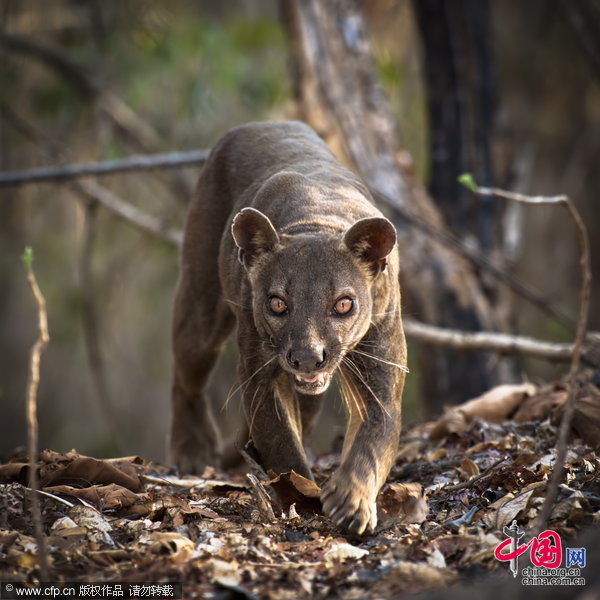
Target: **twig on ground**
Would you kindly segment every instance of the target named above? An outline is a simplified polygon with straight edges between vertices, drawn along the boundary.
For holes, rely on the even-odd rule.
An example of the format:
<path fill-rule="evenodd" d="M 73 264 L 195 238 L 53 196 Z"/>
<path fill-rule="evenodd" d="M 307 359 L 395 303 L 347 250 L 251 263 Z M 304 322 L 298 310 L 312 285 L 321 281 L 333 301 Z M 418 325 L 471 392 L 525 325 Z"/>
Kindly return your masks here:
<path fill-rule="evenodd" d="M 458 179 L 470 189 L 479 195 L 492 196 L 529 204 L 557 204 L 565 206 L 577 229 L 579 242 L 579 261 L 582 281 L 579 302 L 579 310 L 575 337 L 573 345 L 569 377 L 568 396 L 560 426 L 556 445 L 557 453 L 555 464 L 548 484 L 546 496 L 540 512 L 535 530 L 537 535 L 542 531 L 550 515 L 557 496 L 559 486 L 562 478 L 567 450 L 567 441 L 575 406 L 576 394 L 578 389 L 577 376 L 579 369 L 582 349 L 586 333 L 589 310 L 591 287 L 591 274 L 589 241 L 587 231 L 577 209 L 566 195 L 560 195 L 551 197 L 539 196 L 530 196 L 498 189 L 477 186 L 470 175 L 463 175 Z"/>
<path fill-rule="evenodd" d="M 504 457 L 496 461 L 489 467 L 477 475 L 473 477 L 468 480 L 455 485 L 447 486 L 442 488 L 442 492 L 453 492 L 468 488 L 478 481 L 489 475 L 497 466 L 509 459 Z"/>
<path fill-rule="evenodd" d="M 29 490 L 28 491 L 37 493 L 53 499 L 64 504 L 70 508 L 72 508 L 76 505 L 58 496 L 42 490 L 30 488 L 29 487 L 25 489 Z"/>
<path fill-rule="evenodd" d="M 38 285 L 32 266 L 33 255 L 31 248 L 27 247 L 23 255 L 23 261 L 26 271 L 27 279 L 37 305 L 39 336 L 31 350 L 26 399 L 26 409 L 28 433 L 28 452 L 29 464 L 28 485 L 31 490 L 30 499 L 35 535 L 38 547 L 38 557 L 41 581 L 48 581 L 48 562 L 39 501 L 37 493 L 38 484 L 37 465 L 38 439 L 37 400 L 37 393 L 40 377 L 40 363 L 41 355 L 49 341 L 46 306 L 45 300 Z"/>
<path fill-rule="evenodd" d="M 248 472 L 247 477 L 250 483 L 257 505 L 258 510 L 264 522 L 274 522 L 276 518 L 272 507 L 270 498 L 263 485 L 254 474 Z"/>

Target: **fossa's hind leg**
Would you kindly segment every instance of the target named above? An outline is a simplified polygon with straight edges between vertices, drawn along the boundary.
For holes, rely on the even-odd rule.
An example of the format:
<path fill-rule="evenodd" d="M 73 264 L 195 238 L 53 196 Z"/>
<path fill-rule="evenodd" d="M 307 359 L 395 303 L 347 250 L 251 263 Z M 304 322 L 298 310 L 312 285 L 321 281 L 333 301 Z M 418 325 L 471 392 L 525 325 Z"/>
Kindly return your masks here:
<path fill-rule="evenodd" d="M 218 253 L 230 210 L 227 198 L 220 190 L 218 174 L 209 162 L 201 175 L 196 196 L 192 201 L 186 222 L 182 247 L 180 279 L 176 294 L 172 332 L 173 354 L 172 415 L 169 444 L 170 460 L 185 472 L 202 472 L 207 464 L 218 465 L 221 458 L 221 441 L 207 397 L 207 389 L 211 374 L 225 341 L 233 329 L 235 318 L 224 297 L 220 283 L 218 267 Z"/>
<path fill-rule="evenodd" d="M 201 473 L 206 465 L 219 465 L 221 458 L 221 440 L 206 393 L 211 373 L 224 343 L 233 327 L 234 318 L 227 307 L 210 301 L 190 302 L 190 298 L 184 297 L 190 293 L 180 286 L 176 302 L 179 304 L 173 333 L 174 365 L 172 396 L 172 416 L 170 434 L 170 460 L 184 472 Z"/>

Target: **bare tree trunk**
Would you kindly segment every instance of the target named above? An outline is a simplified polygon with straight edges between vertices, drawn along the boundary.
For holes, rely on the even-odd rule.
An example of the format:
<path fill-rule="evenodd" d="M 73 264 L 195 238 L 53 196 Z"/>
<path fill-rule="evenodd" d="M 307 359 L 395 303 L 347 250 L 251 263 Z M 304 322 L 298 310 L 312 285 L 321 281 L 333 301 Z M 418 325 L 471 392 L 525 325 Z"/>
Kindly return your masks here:
<path fill-rule="evenodd" d="M 398 134 L 385 97 L 377 81 L 362 18 L 356 0 L 282 0 L 281 5 L 283 23 L 291 43 L 294 90 L 302 119 L 313 126 L 328 142 L 340 158 L 359 173 L 394 221 L 398 231 L 405 305 L 409 313 L 430 324 L 453 326 L 458 323 L 467 330 L 493 329 L 492 316 L 488 302 L 471 268 L 463 258 L 455 255 L 400 217 L 406 210 L 440 228 L 445 228 L 441 215 L 421 185 L 415 180 L 411 156 L 398 144 Z M 423 404 L 430 412 L 437 411 L 443 404 L 454 403 L 478 394 L 493 383 L 496 374 L 481 361 L 455 353 L 428 349 L 421 354 Z"/>
<path fill-rule="evenodd" d="M 426 90 L 430 145 L 429 152 L 430 163 L 428 189 L 448 226 L 460 239 L 487 256 L 494 257 L 501 264 L 508 265 L 501 238 L 501 229 L 503 204 L 488 196 L 476 196 L 457 181 L 460 173 L 471 173 L 480 185 L 493 186 L 492 139 L 496 102 L 494 61 L 492 56 L 489 0 L 457 0 L 450 5 L 446 0 L 413 0 L 412 4 L 423 46 L 423 71 Z M 481 272 L 481 282 L 495 310 L 496 326 L 505 331 L 512 331 L 514 327 L 514 295 Z M 516 375 L 516 365 L 514 360 L 502 360 L 503 375 Z M 459 321 L 465 315 L 457 315 L 458 319 L 452 326 L 468 329 L 471 325 L 469 316 L 466 322 Z M 488 358 L 484 353 L 475 358 L 480 369 Z"/>
<path fill-rule="evenodd" d="M 489 0 L 457 0 L 450 5 L 446 0 L 413 0 L 413 6 L 423 43 L 424 55 L 423 59 L 429 121 L 430 167 L 429 191 L 450 227 L 462 237 L 474 236 L 480 248 L 488 253 L 496 249 L 500 204 L 492 198 L 481 198 L 474 195 L 457 181 L 457 177 L 462 173 L 472 173 L 479 185 L 492 186 L 491 137 L 495 105 L 494 74 L 490 45 Z"/>

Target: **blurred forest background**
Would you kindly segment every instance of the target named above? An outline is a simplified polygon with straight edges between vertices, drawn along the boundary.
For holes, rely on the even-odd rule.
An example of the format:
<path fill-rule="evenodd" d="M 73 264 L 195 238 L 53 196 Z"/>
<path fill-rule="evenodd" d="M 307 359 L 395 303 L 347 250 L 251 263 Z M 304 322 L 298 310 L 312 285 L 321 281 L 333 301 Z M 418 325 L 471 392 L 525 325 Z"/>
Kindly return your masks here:
<path fill-rule="evenodd" d="M 354 6 L 363 17 L 376 77 L 383 88 L 402 148 L 412 156 L 415 181 L 427 186 L 453 234 L 485 256 L 498 259 L 514 277 L 536 288 L 548 303 L 567 316 L 562 322 L 491 280 L 485 270 L 474 270 L 503 330 L 553 341 L 572 341 L 580 281 L 576 233 L 561 208 L 487 204 L 460 190 L 455 176 L 470 169 L 480 184 L 495 184 L 525 193 L 569 195 L 582 213 L 590 234 L 594 274 L 600 263 L 600 160 L 600 12 L 597 0 L 365 0 Z M 145 153 L 209 148 L 228 129 L 245 121 L 305 117 L 298 105 L 298 62 L 277 2 L 266 0 L 53 0 L 0 0 L 0 171 L 12 171 L 44 165 L 105 160 Z M 62 451 L 73 447 L 92 456 L 135 454 L 163 461 L 169 409 L 171 305 L 178 272 L 177 247 L 143 233 L 103 209 L 76 185 L 48 183 L 0 189 L 0 460 L 27 441 L 24 402 L 30 349 L 37 335 L 36 309 L 19 259 L 26 244 L 34 247 L 34 268 L 47 301 L 51 341 L 42 359 L 39 399 L 40 446 Z M 408 389 L 405 400 L 405 420 L 423 419 L 449 401 L 465 400 L 491 383 L 523 376 L 539 382 L 559 377 L 567 367 L 533 359 L 510 360 L 502 370 L 494 356 L 454 355 L 461 380 L 431 390 L 431 364 L 440 358 L 433 349 L 410 342 Z M 200 167 L 188 167 L 177 170 L 124 174 L 99 179 L 97 183 L 149 213 L 180 229 Z M 215 383 L 215 397 L 224 397 L 235 384 L 235 350 L 230 346 Z M 477 201 L 490 212 L 494 244 L 490 244 L 472 207 Z M 590 329 L 599 330 L 598 280 L 594 281 Z M 406 314 L 427 322 L 420 303 L 407 299 Z M 325 413 L 320 432 L 332 431 L 340 406 Z M 444 109 L 464 99 L 460 124 Z M 460 139 L 470 127 L 472 146 L 461 149 L 467 158 L 459 161 Z M 235 404 L 220 419 L 237 420 Z M 448 319 L 438 324 L 462 326 Z"/>

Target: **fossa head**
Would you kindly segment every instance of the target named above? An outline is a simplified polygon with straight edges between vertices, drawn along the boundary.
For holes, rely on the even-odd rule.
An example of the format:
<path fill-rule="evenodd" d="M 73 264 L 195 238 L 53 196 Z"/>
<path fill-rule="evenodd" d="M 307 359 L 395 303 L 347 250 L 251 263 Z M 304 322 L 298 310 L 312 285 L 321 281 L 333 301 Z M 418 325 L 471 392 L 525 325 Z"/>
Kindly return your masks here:
<path fill-rule="evenodd" d="M 328 388 L 333 374 L 345 356 L 363 337 L 371 324 L 373 308 L 373 285 L 387 265 L 387 258 L 397 241 L 394 226 L 385 217 L 374 217 L 358 220 L 341 235 L 280 235 L 267 216 L 254 208 L 245 208 L 233 218 L 232 233 L 252 288 L 252 307 L 255 325 L 265 348 L 271 351 L 297 391 L 306 394 L 321 394 Z"/>

